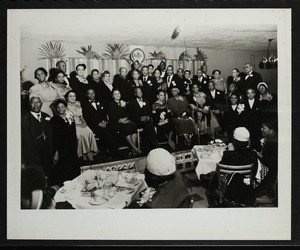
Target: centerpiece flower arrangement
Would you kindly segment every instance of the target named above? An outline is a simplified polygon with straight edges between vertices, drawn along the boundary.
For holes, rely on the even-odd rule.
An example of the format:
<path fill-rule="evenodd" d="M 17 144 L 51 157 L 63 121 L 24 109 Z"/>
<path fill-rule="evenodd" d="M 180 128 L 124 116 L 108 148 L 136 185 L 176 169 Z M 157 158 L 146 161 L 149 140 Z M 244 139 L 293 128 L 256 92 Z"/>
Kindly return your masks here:
<path fill-rule="evenodd" d="M 220 139 L 216 139 L 211 141 L 210 140 L 210 145 L 214 145 L 224 147 L 227 145 Z"/>

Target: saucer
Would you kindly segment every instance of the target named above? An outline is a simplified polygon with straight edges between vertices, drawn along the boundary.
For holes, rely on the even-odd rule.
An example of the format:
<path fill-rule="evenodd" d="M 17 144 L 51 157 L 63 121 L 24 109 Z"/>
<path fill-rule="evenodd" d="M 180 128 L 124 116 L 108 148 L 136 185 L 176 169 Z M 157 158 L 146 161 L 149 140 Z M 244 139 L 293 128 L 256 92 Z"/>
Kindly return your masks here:
<path fill-rule="evenodd" d="M 89 200 L 89 204 L 94 205 L 100 205 L 104 204 L 108 202 L 108 200 L 104 199 L 103 199 L 99 201 L 95 201 L 94 198 L 92 198 Z"/>

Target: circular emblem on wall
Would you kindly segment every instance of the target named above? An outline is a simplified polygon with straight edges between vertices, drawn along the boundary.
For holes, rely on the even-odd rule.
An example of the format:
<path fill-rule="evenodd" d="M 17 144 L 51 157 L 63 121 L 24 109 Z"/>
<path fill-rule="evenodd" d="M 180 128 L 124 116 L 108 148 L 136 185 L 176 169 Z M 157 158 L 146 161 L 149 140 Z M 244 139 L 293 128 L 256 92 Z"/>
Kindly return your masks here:
<path fill-rule="evenodd" d="M 134 49 L 130 54 L 130 60 L 133 62 L 137 60 L 141 63 L 145 60 L 145 54 L 142 49 L 138 48 Z"/>

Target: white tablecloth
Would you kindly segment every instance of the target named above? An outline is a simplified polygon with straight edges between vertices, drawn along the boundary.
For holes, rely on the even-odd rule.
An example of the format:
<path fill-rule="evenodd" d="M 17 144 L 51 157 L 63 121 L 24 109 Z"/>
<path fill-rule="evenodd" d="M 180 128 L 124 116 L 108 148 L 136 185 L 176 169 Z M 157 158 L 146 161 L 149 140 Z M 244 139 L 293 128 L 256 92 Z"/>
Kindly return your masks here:
<path fill-rule="evenodd" d="M 132 201 L 136 199 L 140 192 L 146 188 L 147 188 L 147 184 L 144 180 L 144 175 L 140 174 L 136 176 L 138 180 L 138 184 L 134 185 L 132 184 L 128 184 L 124 183 L 124 186 L 128 186 L 127 187 L 135 190 L 131 193 L 121 192 L 117 192 L 114 197 L 110 199 L 107 203 L 100 205 L 92 205 L 88 202 L 94 198 L 82 196 L 80 191 L 84 188 L 82 181 L 79 180 L 80 176 L 72 180 L 74 184 L 75 189 L 69 192 L 61 192 L 62 188 L 58 190 L 54 197 L 55 202 L 62 202 L 67 201 L 76 209 L 121 209 L 129 205 Z M 92 171 L 94 170 L 89 170 Z"/>
<path fill-rule="evenodd" d="M 195 170 L 197 174 L 198 179 L 200 179 L 200 175 L 203 174 L 207 174 L 211 172 L 216 170 L 216 166 L 217 164 L 222 158 L 225 147 L 216 146 L 212 146 L 201 145 L 197 146 L 192 147 L 192 153 L 197 157 L 198 161 L 198 163 Z"/>

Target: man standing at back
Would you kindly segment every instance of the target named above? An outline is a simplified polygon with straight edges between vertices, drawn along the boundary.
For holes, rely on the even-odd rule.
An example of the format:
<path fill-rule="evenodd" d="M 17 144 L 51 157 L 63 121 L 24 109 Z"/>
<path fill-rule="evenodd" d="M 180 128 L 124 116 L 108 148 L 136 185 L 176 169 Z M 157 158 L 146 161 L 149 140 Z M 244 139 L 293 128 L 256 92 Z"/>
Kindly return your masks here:
<path fill-rule="evenodd" d="M 253 70 L 253 66 L 249 63 L 247 63 L 244 65 L 244 69 L 246 74 L 244 80 L 244 84 L 241 90 L 242 94 L 242 95 L 246 96 L 246 93 L 248 89 L 254 89 L 258 95 L 257 85 L 261 82 L 263 81 L 261 75 Z"/>
<path fill-rule="evenodd" d="M 131 100 L 132 94 L 131 95 L 132 90 L 130 85 L 127 79 L 127 75 L 128 73 L 126 68 L 125 67 L 121 67 L 119 70 L 119 74 L 117 74 L 114 76 L 113 83 L 113 88 L 119 90 L 121 94 L 121 98 L 128 103 Z"/>

